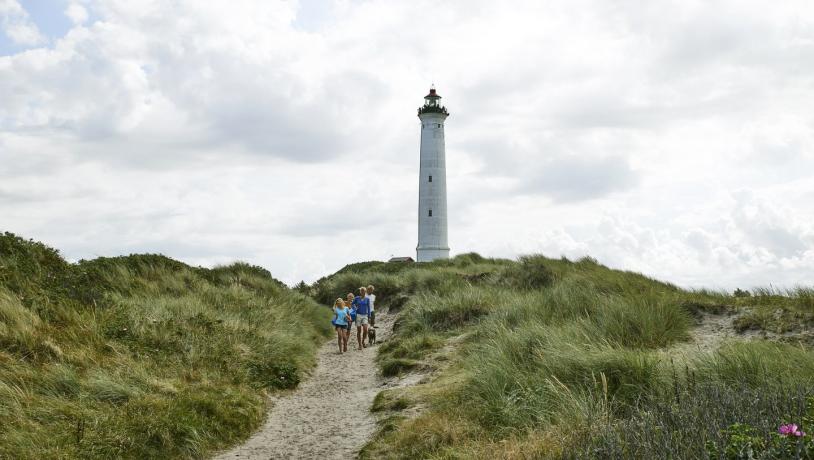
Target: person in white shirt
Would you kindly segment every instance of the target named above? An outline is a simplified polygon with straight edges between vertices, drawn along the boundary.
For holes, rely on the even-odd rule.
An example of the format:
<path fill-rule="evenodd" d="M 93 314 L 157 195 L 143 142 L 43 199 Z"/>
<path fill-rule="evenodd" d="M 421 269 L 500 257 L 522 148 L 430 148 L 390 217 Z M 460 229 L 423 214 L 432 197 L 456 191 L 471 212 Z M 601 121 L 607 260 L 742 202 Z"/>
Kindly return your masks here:
<path fill-rule="evenodd" d="M 374 304 L 376 299 L 376 295 L 374 293 L 374 286 L 370 284 L 367 288 L 367 293 L 365 297 L 369 299 L 370 307 L 370 312 L 369 321 L 371 327 L 375 327 L 375 309 Z"/>

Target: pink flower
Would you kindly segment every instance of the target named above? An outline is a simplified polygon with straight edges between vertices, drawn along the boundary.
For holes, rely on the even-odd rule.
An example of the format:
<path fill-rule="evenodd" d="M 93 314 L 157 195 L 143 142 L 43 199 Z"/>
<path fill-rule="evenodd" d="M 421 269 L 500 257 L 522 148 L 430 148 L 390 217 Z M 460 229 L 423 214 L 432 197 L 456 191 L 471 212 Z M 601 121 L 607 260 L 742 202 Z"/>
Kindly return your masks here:
<path fill-rule="evenodd" d="M 781 425 L 778 430 L 778 433 L 783 436 L 791 436 L 800 437 L 805 436 L 805 432 L 799 429 L 798 425 L 794 424 L 788 424 L 784 425 Z"/>

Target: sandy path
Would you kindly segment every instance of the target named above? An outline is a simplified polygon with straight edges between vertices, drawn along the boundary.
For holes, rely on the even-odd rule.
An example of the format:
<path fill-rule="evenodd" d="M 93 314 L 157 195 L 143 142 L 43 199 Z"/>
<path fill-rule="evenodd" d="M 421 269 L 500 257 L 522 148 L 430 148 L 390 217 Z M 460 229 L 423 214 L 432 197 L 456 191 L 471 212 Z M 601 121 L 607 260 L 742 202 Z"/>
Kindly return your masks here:
<path fill-rule="evenodd" d="M 217 460 L 234 459 L 341 459 L 355 458 L 357 453 L 374 432 L 376 428 L 376 420 L 370 412 L 372 402 L 384 382 L 378 375 L 374 359 L 376 355 L 377 345 L 356 351 L 355 327 L 346 353 L 339 355 L 335 336 L 319 349 L 315 371 L 292 393 L 274 398 L 267 420 L 263 427 L 241 446 L 217 456 Z M 392 330 L 392 319 L 387 315 L 377 311 L 377 333 L 379 341 L 387 338 Z M 337 388 L 342 388 L 344 397 L 337 401 Z"/>

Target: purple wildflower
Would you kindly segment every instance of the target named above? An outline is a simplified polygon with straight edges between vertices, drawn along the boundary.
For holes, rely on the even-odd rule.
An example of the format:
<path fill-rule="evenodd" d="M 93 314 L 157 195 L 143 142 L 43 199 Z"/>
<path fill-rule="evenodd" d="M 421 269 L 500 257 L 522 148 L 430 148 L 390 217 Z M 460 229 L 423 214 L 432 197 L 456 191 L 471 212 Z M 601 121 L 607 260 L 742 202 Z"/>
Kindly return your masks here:
<path fill-rule="evenodd" d="M 805 432 L 800 429 L 797 424 L 787 424 L 779 426 L 778 433 L 783 436 L 791 436 L 800 437 L 805 436 Z"/>

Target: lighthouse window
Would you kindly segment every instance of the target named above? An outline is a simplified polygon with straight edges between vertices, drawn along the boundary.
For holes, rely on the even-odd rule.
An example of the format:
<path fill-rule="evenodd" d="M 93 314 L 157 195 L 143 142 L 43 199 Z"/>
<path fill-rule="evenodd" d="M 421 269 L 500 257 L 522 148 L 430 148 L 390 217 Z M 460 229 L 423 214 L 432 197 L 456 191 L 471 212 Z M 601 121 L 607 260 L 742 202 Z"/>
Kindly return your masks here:
<path fill-rule="evenodd" d="M 432 211 L 430 208 L 428 215 L 430 217 L 432 217 Z"/>
<path fill-rule="evenodd" d="M 437 124 L 437 128 L 441 128 L 441 124 Z"/>
<path fill-rule="evenodd" d="M 429 178 L 429 182 L 432 182 L 432 177 L 430 174 Z"/>

